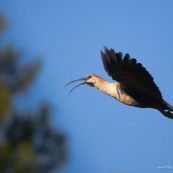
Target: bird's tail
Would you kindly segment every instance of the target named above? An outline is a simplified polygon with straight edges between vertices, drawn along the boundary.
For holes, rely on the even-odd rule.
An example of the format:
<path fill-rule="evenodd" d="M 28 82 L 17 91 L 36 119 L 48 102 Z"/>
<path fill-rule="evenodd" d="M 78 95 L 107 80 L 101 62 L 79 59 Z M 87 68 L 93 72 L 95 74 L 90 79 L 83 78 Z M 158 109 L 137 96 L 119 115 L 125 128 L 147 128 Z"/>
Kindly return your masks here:
<path fill-rule="evenodd" d="M 164 108 L 158 107 L 157 109 L 165 116 L 169 118 L 173 119 L 173 106 L 172 106 L 164 100 L 163 102 L 164 106 Z"/>

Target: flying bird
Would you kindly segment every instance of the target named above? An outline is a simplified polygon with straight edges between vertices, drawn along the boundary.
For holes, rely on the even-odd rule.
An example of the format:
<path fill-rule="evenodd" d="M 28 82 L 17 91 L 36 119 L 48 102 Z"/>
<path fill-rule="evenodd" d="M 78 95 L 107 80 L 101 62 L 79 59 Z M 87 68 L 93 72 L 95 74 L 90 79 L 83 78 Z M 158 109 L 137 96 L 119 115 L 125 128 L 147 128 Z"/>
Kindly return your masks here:
<path fill-rule="evenodd" d="M 113 80 L 115 80 L 118 82 L 111 83 L 107 82 L 102 78 L 94 74 L 90 74 L 85 77 L 69 82 L 66 86 L 74 82 L 80 81 L 82 80 L 83 82 L 74 87 L 69 93 L 79 86 L 86 84 L 96 88 L 108 95 L 127 105 L 142 108 L 152 108 L 157 110 L 161 112 L 165 116 L 169 118 L 173 119 L 173 107 L 163 99 L 162 95 L 159 89 L 155 83 L 153 78 L 151 75 L 141 63 L 138 63 L 136 59 L 132 58 L 127 54 L 123 57 L 121 52 L 117 53 L 112 49 L 109 50 L 108 48 L 104 47 L 104 51 L 100 51 L 104 67 L 109 76 L 111 76 Z"/>

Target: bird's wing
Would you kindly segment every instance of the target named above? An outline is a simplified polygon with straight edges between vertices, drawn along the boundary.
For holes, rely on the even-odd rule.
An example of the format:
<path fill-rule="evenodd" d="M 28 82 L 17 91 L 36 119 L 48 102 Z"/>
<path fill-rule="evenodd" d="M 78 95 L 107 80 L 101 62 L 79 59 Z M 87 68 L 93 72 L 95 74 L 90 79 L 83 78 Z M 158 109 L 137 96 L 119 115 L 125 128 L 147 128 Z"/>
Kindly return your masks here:
<path fill-rule="evenodd" d="M 146 95 L 151 97 L 152 98 L 162 100 L 162 96 L 161 93 L 156 85 L 153 80 L 153 78 L 147 70 L 143 67 L 141 63 L 136 63 L 136 59 L 130 58 L 130 55 L 128 54 L 125 55 L 123 59 L 122 54 L 121 52 L 117 53 L 112 49 L 108 50 L 105 46 L 105 52 L 101 51 L 102 60 L 104 65 L 105 70 L 107 71 L 108 75 L 112 77 L 112 78 L 120 83 L 121 87 L 124 91 L 135 99 L 139 100 L 137 99 L 145 98 Z"/>

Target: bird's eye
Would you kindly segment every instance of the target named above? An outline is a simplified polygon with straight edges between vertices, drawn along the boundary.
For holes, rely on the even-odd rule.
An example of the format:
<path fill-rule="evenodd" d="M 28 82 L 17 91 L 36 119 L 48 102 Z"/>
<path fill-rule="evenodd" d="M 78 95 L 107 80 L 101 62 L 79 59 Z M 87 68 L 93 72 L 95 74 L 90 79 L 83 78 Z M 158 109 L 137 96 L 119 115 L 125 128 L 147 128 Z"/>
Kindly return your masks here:
<path fill-rule="evenodd" d="M 87 78 L 87 80 L 93 78 L 91 77 L 93 76 L 89 75 L 85 78 Z"/>

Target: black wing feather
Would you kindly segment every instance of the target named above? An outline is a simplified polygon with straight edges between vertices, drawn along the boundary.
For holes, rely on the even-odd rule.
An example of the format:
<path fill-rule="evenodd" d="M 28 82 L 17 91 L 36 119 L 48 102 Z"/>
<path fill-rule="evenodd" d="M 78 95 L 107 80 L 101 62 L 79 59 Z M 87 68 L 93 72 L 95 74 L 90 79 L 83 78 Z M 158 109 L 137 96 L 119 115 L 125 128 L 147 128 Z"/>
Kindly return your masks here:
<path fill-rule="evenodd" d="M 141 99 L 145 99 L 142 101 L 146 102 L 145 101 L 146 96 L 153 98 L 157 100 L 162 100 L 162 96 L 160 91 L 159 90 L 159 89 L 154 82 L 153 78 L 149 72 L 143 67 L 141 63 L 137 63 L 136 59 L 132 58 L 131 59 L 129 54 L 126 54 L 123 59 L 122 57 L 122 53 L 121 52 L 117 53 L 112 49 L 108 50 L 105 46 L 104 51 L 105 52 L 101 51 L 102 60 L 103 60 L 104 67 L 108 74 L 110 76 L 115 80 L 121 83 L 121 87 L 124 91 L 135 99 L 139 101 Z"/>

